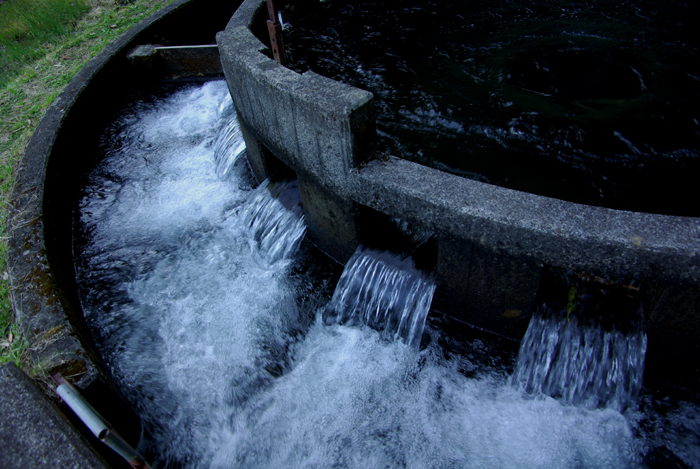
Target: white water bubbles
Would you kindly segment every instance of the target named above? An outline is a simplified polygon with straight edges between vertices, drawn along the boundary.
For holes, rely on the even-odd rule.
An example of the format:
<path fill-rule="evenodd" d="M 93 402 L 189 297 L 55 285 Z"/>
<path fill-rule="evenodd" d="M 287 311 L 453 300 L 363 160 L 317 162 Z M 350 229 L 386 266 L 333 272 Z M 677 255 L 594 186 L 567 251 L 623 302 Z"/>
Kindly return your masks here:
<path fill-rule="evenodd" d="M 145 428 L 143 446 L 164 466 L 185 464 L 191 467 L 206 467 L 209 456 L 209 433 L 227 409 L 235 408 L 270 380 L 272 371 L 284 366 L 286 346 L 295 339 L 289 335 L 299 315 L 285 257 L 296 251 L 287 247 L 261 264 L 250 251 L 259 249 L 242 219 L 253 204 L 251 189 L 243 189 L 236 170 L 224 182 L 215 175 L 214 141 L 223 121 L 234 113 L 226 101 L 227 89 L 223 81 L 183 89 L 151 106 L 141 105 L 128 112 L 115 131 L 123 145 L 113 145 L 87 182 L 80 205 L 79 228 L 81 243 L 76 244 L 76 267 L 86 319 L 93 330 L 101 352 L 117 382 L 137 410 Z M 276 209 L 287 211 L 281 203 Z"/>
<path fill-rule="evenodd" d="M 251 398 L 241 412 L 231 413 L 225 425 L 212 434 L 213 468 L 324 467 L 367 468 L 402 467 L 419 469 L 449 467 L 490 468 L 518 468 L 635 467 L 635 448 L 631 428 L 623 415 L 609 409 L 593 411 L 565 405 L 551 398 L 528 399 L 507 384 L 504 376 L 492 373 L 480 379 L 469 379 L 458 371 L 460 364 L 448 357 L 438 344 L 439 332 L 429 331 L 434 337 L 426 349 L 418 351 L 398 341 L 388 342 L 370 328 L 327 325 L 319 318 L 303 341 L 293 344 L 293 366 L 271 386 Z"/>

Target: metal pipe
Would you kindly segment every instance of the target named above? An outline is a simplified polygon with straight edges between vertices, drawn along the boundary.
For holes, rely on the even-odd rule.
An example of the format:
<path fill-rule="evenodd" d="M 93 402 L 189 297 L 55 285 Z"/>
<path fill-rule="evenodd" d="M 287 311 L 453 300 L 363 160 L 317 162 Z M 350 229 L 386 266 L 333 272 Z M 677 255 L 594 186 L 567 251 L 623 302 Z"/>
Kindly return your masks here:
<path fill-rule="evenodd" d="M 59 372 L 51 377 L 57 385 L 56 392 L 66 404 L 97 438 L 108 446 L 128 462 L 134 469 L 150 469 L 144 458 L 129 445 L 112 427 L 80 394 Z"/>

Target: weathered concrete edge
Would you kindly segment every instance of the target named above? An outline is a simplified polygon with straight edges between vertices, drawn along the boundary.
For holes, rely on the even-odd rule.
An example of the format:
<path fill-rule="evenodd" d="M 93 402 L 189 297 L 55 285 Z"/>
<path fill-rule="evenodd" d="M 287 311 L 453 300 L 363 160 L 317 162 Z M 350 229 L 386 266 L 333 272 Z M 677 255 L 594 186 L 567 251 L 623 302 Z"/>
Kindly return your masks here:
<path fill-rule="evenodd" d="M 30 378 L 12 363 L 8 363 L 0 367 L 0 445 L 2 449 L 2 461 L 0 465 L 4 468 L 26 468 L 43 467 L 66 468 L 104 468 L 109 466 L 90 447 L 87 442 L 58 411 Z"/>
<path fill-rule="evenodd" d="M 334 111 L 322 110 L 304 103 L 296 110 L 298 84 L 309 78 L 285 69 L 271 59 L 264 45 L 253 35 L 255 15 L 264 14 L 262 0 L 247 0 L 235 13 L 224 32 L 217 35 L 223 67 L 248 149 L 248 160 L 259 181 L 281 169 L 279 161 L 296 171 L 306 214 L 307 238 L 335 259 L 343 263 L 376 226 L 377 219 L 371 209 L 427 229 L 435 233 L 435 242 L 427 250 L 436 248 L 436 291 L 432 307 L 459 320 L 519 341 L 537 308 L 537 292 L 546 286 L 545 268 L 555 267 L 622 280 L 643 281 L 639 291 L 648 337 L 645 382 L 665 383 L 670 380 L 700 390 L 700 262 L 700 219 L 627 212 L 586 206 L 510 190 L 465 179 L 406 161 L 367 151 L 374 132 L 371 98 L 357 104 L 354 109 L 342 106 Z M 324 99 L 320 88 L 314 102 L 335 105 L 332 99 Z M 335 112 L 342 120 L 325 119 Z"/>
<path fill-rule="evenodd" d="M 455 237 L 472 239 L 480 244 L 494 249 L 505 250 L 514 255 L 534 258 L 547 265 L 615 277 L 673 283 L 679 282 L 696 284 L 700 279 L 700 219 L 622 211 L 573 203 L 503 188 L 456 176 L 400 159 L 391 157 L 383 161 L 375 161 L 354 172 L 353 183 L 357 201 L 384 212 L 399 216 L 439 233 L 448 233 Z"/>
<path fill-rule="evenodd" d="M 668 283 L 697 284 L 700 280 L 700 218 L 669 216 L 623 211 L 583 205 L 507 189 L 463 178 L 410 162 L 391 157 L 362 166 L 362 157 L 347 153 L 356 150 L 346 142 L 354 140 L 352 133 L 358 125 L 350 116 L 371 106 L 371 96 L 350 90 L 348 86 L 311 73 L 298 74 L 278 64 L 262 52 L 267 48 L 250 31 L 254 15 L 265 5 L 259 0 L 246 0 L 232 17 L 226 29 L 217 38 L 232 95 L 240 118 L 273 153 L 297 171 L 309 172 L 320 184 L 341 196 L 432 230 L 437 234 L 470 240 L 488 248 L 534 259 L 543 264 L 609 276 Z M 319 115 L 345 118 L 343 122 L 317 127 Z M 311 135 L 313 131 L 328 138 L 308 138 L 309 146 L 297 140 L 299 135 Z M 293 110 L 300 102 L 310 110 L 301 114 Z M 347 143 L 344 148 L 334 148 L 334 140 Z M 277 107 L 275 115 L 268 114 Z M 337 101 L 339 95 L 346 100 Z"/>
<path fill-rule="evenodd" d="M 34 364 L 46 372 L 61 371 L 67 376 L 79 376 L 78 386 L 87 386 L 97 375 L 97 367 L 78 339 L 57 294 L 56 282 L 50 269 L 46 249 L 43 218 L 44 198 L 44 185 L 46 180 L 48 161 L 61 126 L 72 107 L 91 81 L 110 60 L 130 45 L 135 38 L 147 28 L 181 8 L 193 0 L 178 0 L 143 20 L 107 46 L 81 69 L 53 102 L 37 127 L 25 150 L 24 157 L 18 163 L 8 213 L 9 248 L 8 253 L 8 270 L 11 288 L 11 299 L 18 323 L 24 335 L 32 345 L 31 357 Z"/>
<path fill-rule="evenodd" d="M 358 129 L 372 105 L 372 94 L 311 72 L 298 74 L 268 58 L 264 53 L 266 47 L 251 32 L 244 14 L 254 15 L 262 4 L 255 0 L 248 0 L 241 5 L 225 30 L 217 35 L 224 70 L 228 70 L 227 81 L 240 120 L 244 121 L 270 149 L 292 167 L 299 168 L 318 180 L 332 185 L 335 191 L 350 197 L 350 170 L 357 165 L 358 149 L 366 146 L 365 140 L 369 133 Z"/>

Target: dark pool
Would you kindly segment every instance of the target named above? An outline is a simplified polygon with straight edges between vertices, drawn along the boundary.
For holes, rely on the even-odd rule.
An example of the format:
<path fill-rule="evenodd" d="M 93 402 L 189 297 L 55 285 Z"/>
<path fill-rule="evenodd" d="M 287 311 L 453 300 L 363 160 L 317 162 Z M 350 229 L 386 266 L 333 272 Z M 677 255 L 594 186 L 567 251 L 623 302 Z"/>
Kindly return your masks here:
<path fill-rule="evenodd" d="M 700 66 L 697 35 L 692 30 L 699 23 L 700 5 L 695 2 L 668 2 L 652 0 L 608 1 L 443 1 L 405 0 L 399 2 L 329 0 L 292 3 L 282 10 L 287 35 L 285 40 L 292 57 L 290 67 L 298 71 L 310 70 L 373 92 L 374 96 L 380 149 L 409 160 L 492 184 L 582 203 L 628 210 L 696 216 L 700 214 L 694 195 L 695 180 L 700 171 Z"/>

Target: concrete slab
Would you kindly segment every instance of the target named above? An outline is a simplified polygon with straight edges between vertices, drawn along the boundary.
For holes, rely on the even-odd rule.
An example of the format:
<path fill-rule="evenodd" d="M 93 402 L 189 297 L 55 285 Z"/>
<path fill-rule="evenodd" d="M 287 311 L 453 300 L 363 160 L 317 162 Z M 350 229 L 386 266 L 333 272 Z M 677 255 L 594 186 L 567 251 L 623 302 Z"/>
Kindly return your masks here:
<path fill-rule="evenodd" d="M 104 468 L 109 466 L 88 446 L 86 441 L 59 412 L 33 381 L 11 362 L 0 367 L 0 446 L 1 459 L 0 468 L 37 468 L 41 467 L 60 468 Z"/>

